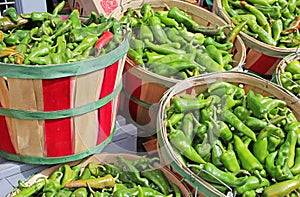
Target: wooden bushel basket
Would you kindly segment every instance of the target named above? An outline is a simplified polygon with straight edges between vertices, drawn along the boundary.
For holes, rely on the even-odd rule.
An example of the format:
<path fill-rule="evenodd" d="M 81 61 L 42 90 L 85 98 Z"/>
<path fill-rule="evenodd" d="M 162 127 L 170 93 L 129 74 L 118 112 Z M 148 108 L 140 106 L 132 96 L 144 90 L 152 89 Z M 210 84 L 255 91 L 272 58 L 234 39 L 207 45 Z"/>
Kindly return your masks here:
<path fill-rule="evenodd" d="M 298 52 L 299 53 L 292 54 L 284 58 L 277 64 L 276 69 L 273 74 L 273 78 L 272 76 L 273 81 L 279 85 L 280 86 L 284 88 L 280 79 L 280 76 L 282 72 L 282 70 L 285 70 L 285 66 L 286 68 L 288 62 L 293 62 L 291 61 L 296 60 L 300 61 L 300 53 Z M 293 95 L 295 95 L 291 92 L 290 92 L 288 90 L 286 90 Z M 299 94 L 298 97 L 299 99 Z"/>
<path fill-rule="evenodd" d="M 297 52 L 298 48 L 282 48 L 269 45 L 248 35 L 244 32 L 240 32 L 239 36 L 240 35 L 246 46 L 250 48 L 247 52 L 247 56 L 244 68 L 248 69 L 260 74 L 270 75 L 271 76 L 275 69 L 277 65 L 281 59 L 290 54 Z M 222 18 L 229 24 L 232 24 L 231 20 L 225 12 L 223 8 L 220 0 L 214 0 L 214 13 L 215 13 Z"/>
<path fill-rule="evenodd" d="M 286 102 L 288 106 L 293 112 L 299 121 L 300 117 L 300 106 L 297 98 L 292 96 L 283 89 L 274 83 L 251 74 L 239 72 L 224 72 L 222 73 L 218 73 L 208 74 L 204 76 L 188 79 L 177 84 L 171 88 L 169 90 L 161 100 L 157 122 L 158 149 L 160 156 L 166 163 L 166 165 L 170 165 L 173 171 L 180 175 L 180 177 L 198 191 L 205 196 L 227 196 L 217 190 L 201 178 L 183 164 L 174 151 L 169 140 L 165 121 L 164 120 L 166 107 L 170 106 L 171 99 L 177 95 L 182 93 L 186 93 L 196 95 L 206 91 L 209 85 L 218 81 L 223 81 L 232 83 L 236 85 L 242 84 L 246 93 L 250 90 L 254 91 L 257 94 L 261 94 L 265 96 L 271 95 Z"/>
<path fill-rule="evenodd" d="M 122 114 L 133 121 L 141 130 L 138 135 L 145 137 L 153 135 L 156 133 L 156 120 L 158 109 L 158 103 L 166 90 L 182 80 L 173 79 L 158 75 L 139 66 L 136 66 L 134 62 L 127 58 L 124 69 L 123 80 L 124 87 L 121 94 L 121 99 L 122 101 L 120 107 Z M 167 4 L 170 8 L 175 6 L 187 12 L 198 23 L 205 26 L 210 25 L 226 25 L 226 23 L 219 17 L 203 8 L 191 4 L 183 1 L 171 0 L 172 1 L 162 0 L 153 0 L 151 1 L 146 1 L 143 3 L 149 3 L 154 9 L 159 10 L 163 9 Z M 246 56 L 245 47 L 240 37 L 237 37 L 234 46 L 235 53 L 233 58 L 234 60 L 233 70 L 240 70 L 245 60 Z M 135 10 L 139 10 L 143 2 L 129 5 Z M 226 29 L 225 33 L 229 34 L 229 29 Z M 125 6 L 124 12 L 128 6 Z"/>
<path fill-rule="evenodd" d="M 60 163 L 77 160 L 100 151 L 111 139 L 115 130 L 115 123 L 119 102 L 119 96 L 122 86 L 122 82 L 121 78 L 124 66 L 126 53 L 129 47 L 129 42 L 127 37 L 116 49 L 105 55 L 91 59 L 82 61 L 57 65 L 28 65 L 0 64 L 0 100 L 1 104 L 0 113 L 0 156 L 10 160 L 20 161 L 25 163 L 44 164 Z"/>
<path fill-rule="evenodd" d="M 102 153 L 104 154 L 96 154 L 90 157 L 82 163 L 82 169 L 81 173 L 87 165 L 91 162 L 94 162 L 98 164 L 113 163 L 117 162 L 118 161 L 117 157 L 119 156 L 123 157 L 127 160 L 129 160 L 133 161 L 141 158 L 143 157 L 135 155 L 129 154 L 106 154 Z M 164 174 L 170 183 L 173 183 L 178 186 L 178 187 L 181 192 L 181 196 L 187 197 L 191 197 L 193 196 L 190 191 L 184 183 L 175 176 L 173 172 L 157 163 L 153 164 L 153 168 L 154 167 L 161 170 Z M 32 184 L 39 178 L 44 177 L 48 178 L 54 171 L 58 169 L 61 165 L 57 165 L 50 168 L 46 169 L 39 173 L 35 175 L 26 182 L 27 186 Z M 79 163 L 79 161 L 73 161 L 75 162 L 66 163 L 71 166 L 75 165 Z M 8 196 L 12 197 L 15 195 L 13 192 Z"/>

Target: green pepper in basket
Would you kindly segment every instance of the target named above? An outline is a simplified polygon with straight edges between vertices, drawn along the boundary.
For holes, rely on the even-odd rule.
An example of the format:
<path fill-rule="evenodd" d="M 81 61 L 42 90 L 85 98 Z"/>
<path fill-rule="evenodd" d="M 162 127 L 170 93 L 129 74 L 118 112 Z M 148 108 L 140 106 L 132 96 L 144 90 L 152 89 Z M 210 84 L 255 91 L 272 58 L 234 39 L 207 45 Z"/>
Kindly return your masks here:
<path fill-rule="evenodd" d="M 194 100 L 183 98 L 182 98 L 177 97 L 172 99 L 172 103 L 174 106 L 176 111 L 181 112 L 192 110 L 201 109 L 208 106 L 212 101 L 212 98 L 202 99 L 194 99 Z"/>
<path fill-rule="evenodd" d="M 141 172 L 141 175 L 145 177 L 149 180 L 153 182 L 156 186 L 157 185 L 160 190 L 164 195 L 168 195 L 169 193 L 169 185 L 168 181 L 163 173 L 160 169 L 156 169 L 152 168 L 154 169 L 145 170 Z"/>
<path fill-rule="evenodd" d="M 148 21 L 149 18 L 154 15 L 154 11 L 151 6 L 150 4 L 146 3 L 145 2 L 141 8 L 140 12 L 142 16 L 142 21 L 144 22 Z"/>
<path fill-rule="evenodd" d="M 186 138 L 185 134 L 181 130 L 175 129 L 169 123 L 170 127 L 170 132 L 168 137 L 172 145 L 180 151 L 180 153 L 190 160 L 201 164 L 206 163 L 203 159 L 192 146 L 191 146 Z"/>
<path fill-rule="evenodd" d="M 19 193 L 14 196 L 16 197 L 29 197 L 38 192 L 43 188 L 46 182 L 44 181 L 46 180 L 41 180 L 43 181 L 37 181 L 30 186 L 26 188 L 25 188 L 19 192 Z"/>
<path fill-rule="evenodd" d="M 223 171 L 221 170 L 211 163 L 207 162 L 208 163 L 198 165 L 194 165 L 192 164 L 188 165 L 195 174 L 208 181 L 214 183 L 220 183 L 220 181 L 230 187 L 237 187 L 241 186 L 246 183 L 247 177 L 240 177 L 238 178 L 231 173 L 229 172 Z"/>
<path fill-rule="evenodd" d="M 157 42 L 161 44 L 170 43 L 171 43 L 161 25 L 161 22 L 159 18 L 155 16 L 151 16 L 148 20 L 149 26 L 150 24 L 150 30 L 151 28 L 154 37 Z"/>
<path fill-rule="evenodd" d="M 3 13 L 3 16 L 7 16 L 10 17 L 11 20 L 15 23 L 17 23 L 19 21 L 19 17 L 17 12 L 15 8 L 14 7 L 10 7 L 6 9 L 5 9 Z"/>
<path fill-rule="evenodd" d="M 164 11 L 160 10 L 155 12 L 155 16 L 157 16 L 163 24 L 169 27 L 178 27 L 179 25 L 176 20 L 173 19 L 168 17 L 168 11 Z"/>
<path fill-rule="evenodd" d="M 255 133 L 240 120 L 234 113 L 227 109 L 225 109 L 223 114 L 224 116 L 225 122 L 226 122 L 231 125 L 237 130 L 250 138 L 254 141 L 256 141 L 256 137 Z"/>
<path fill-rule="evenodd" d="M 288 72 L 292 73 L 293 74 L 300 74 L 300 62 L 296 59 L 292 61 L 286 64 L 288 65 L 285 67 L 285 71 Z"/>
<path fill-rule="evenodd" d="M 275 179 L 279 181 L 287 180 L 292 179 L 293 179 L 293 175 L 290 169 L 287 165 L 287 164 L 286 160 L 283 165 L 283 166 L 276 165 L 276 156 L 278 155 L 278 151 L 277 151 L 270 153 L 266 158 L 266 169 L 270 176 Z"/>
<path fill-rule="evenodd" d="M 270 186 L 265 188 L 263 193 L 262 196 L 265 197 L 281 196 L 285 196 L 288 195 L 298 188 L 300 187 L 300 180 L 299 176 L 294 179 L 290 180 L 288 180 L 284 181 L 275 183 Z"/>
<path fill-rule="evenodd" d="M 217 141 L 217 146 L 219 146 L 220 147 L 222 151 L 222 155 L 220 156 L 220 160 L 223 164 L 225 168 L 231 172 L 235 173 L 236 172 L 240 171 L 240 169 L 241 169 L 239 164 L 235 153 L 233 149 L 229 149 L 229 147 L 227 151 L 225 148 L 224 148 L 222 143 L 219 142 L 221 141 Z M 228 146 L 232 148 L 232 145 L 231 144 Z"/>
<path fill-rule="evenodd" d="M 250 176 L 246 178 L 246 183 L 241 186 L 237 187 L 237 193 L 239 194 L 243 194 L 248 191 L 255 190 L 261 188 L 267 187 L 270 186 L 270 183 L 268 179 L 264 178 L 263 177 L 263 181 L 259 180 L 261 179 L 255 176 Z"/>
<path fill-rule="evenodd" d="M 201 53 L 197 52 L 195 61 L 202 66 L 205 67 L 208 72 L 218 72 L 225 71 L 222 65 L 219 64 L 210 57 L 209 54 L 205 53 Z"/>
<path fill-rule="evenodd" d="M 264 170 L 263 166 L 258 160 L 250 151 L 245 145 L 241 139 L 236 135 L 234 135 L 234 146 L 238 157 L 241 163 L 241 165 L 243 168 L 251 173 L 254 173 L 262 180 L 261 174 L 264 174 Z"/>

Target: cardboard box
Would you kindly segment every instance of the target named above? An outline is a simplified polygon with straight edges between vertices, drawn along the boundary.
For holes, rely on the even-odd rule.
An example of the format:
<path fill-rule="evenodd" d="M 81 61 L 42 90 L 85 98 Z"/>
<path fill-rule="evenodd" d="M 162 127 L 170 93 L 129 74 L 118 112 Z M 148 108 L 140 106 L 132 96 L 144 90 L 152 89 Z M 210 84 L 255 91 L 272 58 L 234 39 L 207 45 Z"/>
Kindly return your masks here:
<path fill-rule="evenodd" d="M 122 1 L 120 0 L 92 0 L 88 1 L 84 0 L 69 0 L 69 2 L 71 9 L 78 9 L 81 16 L 89 16 L 92 11 L 93 11 L 99 14 L 102 14 L 107 17 L 112 15 L 113 11 L 117 9 L 121 5 Z"/>

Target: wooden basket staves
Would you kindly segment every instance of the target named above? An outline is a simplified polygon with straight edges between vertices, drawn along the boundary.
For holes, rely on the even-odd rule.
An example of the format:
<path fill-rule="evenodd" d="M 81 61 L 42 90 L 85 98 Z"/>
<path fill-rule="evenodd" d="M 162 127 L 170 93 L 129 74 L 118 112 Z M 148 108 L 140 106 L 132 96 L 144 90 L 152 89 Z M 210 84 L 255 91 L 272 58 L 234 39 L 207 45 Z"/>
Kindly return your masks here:
<path fill-rule="evenodd" d="M 44 66 L 36 65 L 26 65 L 0 64 L 0 100 L 1 104 L 0 113 L 0 155 L 8 159 L 27 163 L 42 164 L 51 164 L 77 160 L 100 151 L 111 139 L 115 129 L 115 122 L 119 101 L 119 93 L 122 87 L 122 73 L 124 66 L 126 53 L 129 47 L 129 42 L 127 37 L 116 49 L 102 56 L 87 60 L 76 62 L 57 65 L 48 65 Z"/>

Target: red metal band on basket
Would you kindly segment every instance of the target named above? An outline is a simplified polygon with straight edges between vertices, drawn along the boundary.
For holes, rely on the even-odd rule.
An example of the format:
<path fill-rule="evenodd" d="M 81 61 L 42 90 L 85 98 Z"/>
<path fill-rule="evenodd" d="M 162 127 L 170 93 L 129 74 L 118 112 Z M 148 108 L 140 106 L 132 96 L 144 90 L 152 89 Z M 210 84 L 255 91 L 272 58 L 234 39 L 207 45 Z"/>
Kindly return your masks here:
<path fill-rule="evenodd" d="M 53 157 L 70 155 L 74 152 L 73 148 L 72 123 L 71 118 L 63 118 L 65 119 L 49 120 L 45 120 L 45 146 L 46 152 L 48 157 Z M 71 80 L 70 76 L 65 78 L 54 79 L 48 80 L 43 80 L 42 84 L 43 86 L 44 107 L 44 111 L 50 111 L 67 109 L 71 108 L 71 94 L 72 96 L 71 87 Z"/>
<path fill-rule="evenodd" d="M 112 114 L 113 108 L 113 101 L 111 101 L 99 109 L 99 121 L 100 123 L 97 144 L 99 144 L 105 140 L 110 134 L 112 126 L 112 118 L 113 112 Z M 113 64 L 105 69 L 104 77 L 103 81 L 100 95 L 100 99 L 112 93 L 115 87 L 117 75 L 119 67 L 119 61 L 118 61 Z"/>
<path fill-rule="evenodd" d="M 16 151 L 12 143 L 8 130 L 5 118 L 4 116 L 0 116 L 0 137 L 1 135 L 0 142 L 0 149 L 1 149 L 10 153 L 16 154 Z M 0 102 L 0 107 L 2 107 L 1 103 Z"/>

